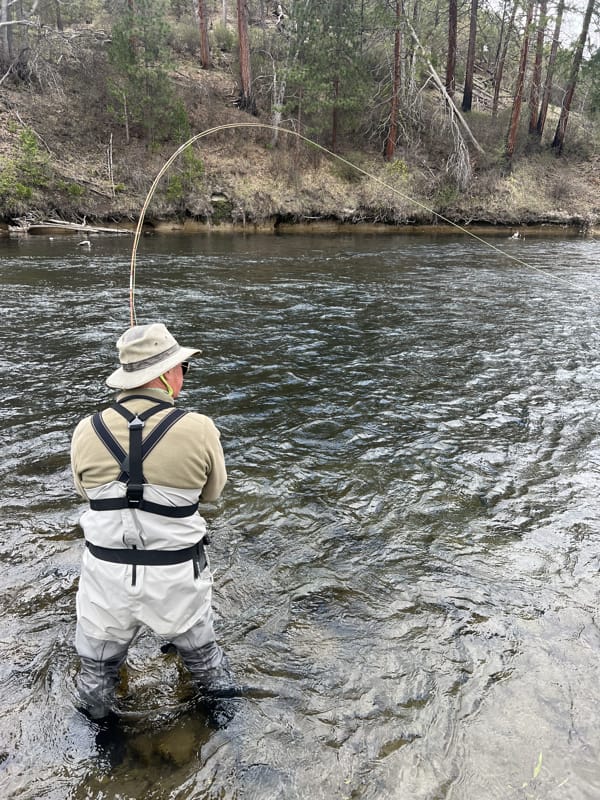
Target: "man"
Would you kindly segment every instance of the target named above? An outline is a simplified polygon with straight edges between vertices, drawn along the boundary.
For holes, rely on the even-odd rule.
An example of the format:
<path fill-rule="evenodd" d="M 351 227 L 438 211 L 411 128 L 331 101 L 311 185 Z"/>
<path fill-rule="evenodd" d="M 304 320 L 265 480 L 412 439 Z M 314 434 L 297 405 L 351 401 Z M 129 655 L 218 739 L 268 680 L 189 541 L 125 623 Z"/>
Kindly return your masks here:
<path fill-rule="evenodd" d="M 231 687 L 231 676 L 225 656 L 214 638 L 212 607 L 212 577 L 205 556 L 206 523 L 198 512 L 198 501 L 213 502 L 220 496 L 227 476 L 218 430 L 210 418 L 197 413 L 181 411 L 174 406 L 189 367 L 188 358 L 202 351 L 180 346 L 162 323 L 132 326 L 117 341 L 120 365 L 105 382 L 119 391 L 114 405 L 80 422 L 72 437 L 71 460 L 76 489 L 90 504 L 80 519 L 86 542 L 77 597 L 76 648 L 82 662 L 77 684 L 85 711 L 96 720 L 110 713 L 118 677 L 132 639 L 144 624 L 175 646 L 196 683 L 211 693 Z"/>

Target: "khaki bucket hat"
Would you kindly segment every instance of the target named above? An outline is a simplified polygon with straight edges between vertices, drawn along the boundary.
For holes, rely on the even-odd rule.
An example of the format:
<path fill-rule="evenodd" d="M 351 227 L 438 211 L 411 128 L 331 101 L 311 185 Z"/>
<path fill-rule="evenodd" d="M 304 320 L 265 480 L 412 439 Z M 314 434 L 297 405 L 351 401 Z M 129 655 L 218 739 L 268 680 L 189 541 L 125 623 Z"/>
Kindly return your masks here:
<path fill-rule="evenodd" d="M 121 366 L 106 379 L 106 383 L 109 387 L 117 389 L 130 389 L 142 386 L 151 381 L 192 356 L 202 352 L 198 349 L 181 347 L 163 323 L 151 323 L 153 324 L 131 326 L 116 342 Z"/>

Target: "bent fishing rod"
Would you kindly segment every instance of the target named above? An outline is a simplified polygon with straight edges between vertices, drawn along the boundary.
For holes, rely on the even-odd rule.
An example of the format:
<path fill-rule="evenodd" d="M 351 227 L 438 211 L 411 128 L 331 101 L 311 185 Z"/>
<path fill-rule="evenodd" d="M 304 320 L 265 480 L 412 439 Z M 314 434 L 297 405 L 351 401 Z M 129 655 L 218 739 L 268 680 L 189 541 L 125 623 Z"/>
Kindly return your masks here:
<path fill-rule="evenodd" d="M 135 233 L 132 249 L 130 268 L 129 301 L 130 319 L 131 326 L 137 324 L 135 301 L 137 251 L 147 210 L 160 181 L 169 168 L 186 149 L 203 138 L 222 131 L 240 129 L 251 129 L 276 131 L 296 138 L 370 179 L 384 188 L 431 214 L 444 223 L 466 234 L 488 248 L 517 263 L 552 280 L 561 282 L 571 286 L 572 282 L 559 276 L 551 275 L 546 271 L 528 263 L 479 236 L 468 228 L 457 223 L 394 186 L 322 145 L 295 131 L 260 122 L 238 122 L 218 125 L 196 134 L 183 143 L 168 159 L 161 168 L 150 187 L 141 210 Z"/>

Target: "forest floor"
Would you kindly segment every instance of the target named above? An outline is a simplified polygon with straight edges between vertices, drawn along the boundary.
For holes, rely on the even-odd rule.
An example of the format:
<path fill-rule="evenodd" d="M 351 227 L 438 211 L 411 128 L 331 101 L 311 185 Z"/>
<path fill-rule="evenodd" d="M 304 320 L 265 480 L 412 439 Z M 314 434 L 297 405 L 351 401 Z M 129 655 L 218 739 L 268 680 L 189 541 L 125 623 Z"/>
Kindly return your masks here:
<path fill-rule="evenodd" d="M 506 109 L 496 120 L 478 110 L 465 116 L 484 153 L 471 149 L 471 177 L 466 187 L 459 191 L 448 177 L 449 140 L 431 98 L 430 130 L 416 143 L 399 146 L 394 162 L 385 163 L 379 145 L 366 150 L 347 138 L 341 140 L 337 156 L 316 147 L 290 133 L 281 132 L 275 144 L 270 116 L 253 116 L 236 109 L 237 84 L 231 66 L 226 61 L 207 71 L 188 58 L 171 74 L 189 115 L 192 134 L 212 130 L 193 145 L 194 162 L 201 165 L 202 175 L 187 185 L 186 164 L 178 157 L 155 191 L 144 220 L 163 229 L 187 227 L 256 230 L 323 228 L 358 225 L 384 230 L 416 225 L 451 224 L 512 228 L 542 226 L 600 235 L 600 141 L 593 142 L 575 119 L 570 120 L 569 142 L 561 158 L 552 154 L 547 146 L 527 146 L 516 153 L 510 172 L 502 162 L 498 131 L 507 127 Z M 89 56 L 83 81 L 80 64 L 61 75 L 61 82 L 44 90 L 3 85 L 0 100 L 0 161 L 4 163 L 4 180 L 0 175 L 0 219 L 5 227 L 24 226 L 50 218 L 101 225 L 134 225 L 138 218 L 153 180 L 177 147 L 173 143 L 151 148 L 131 131 L 130 141 L 108 112 L 110 103 L 101 79 L 102 65 L 97 54 Z M 36 187 L 30 194 L 16 191 L 15 165 L 29 174 Z M 34 133 L 34 145 L 24 143 L 24 130 Z M 172 177 L 179 177 L 179 192 L 173 192 Z"/>

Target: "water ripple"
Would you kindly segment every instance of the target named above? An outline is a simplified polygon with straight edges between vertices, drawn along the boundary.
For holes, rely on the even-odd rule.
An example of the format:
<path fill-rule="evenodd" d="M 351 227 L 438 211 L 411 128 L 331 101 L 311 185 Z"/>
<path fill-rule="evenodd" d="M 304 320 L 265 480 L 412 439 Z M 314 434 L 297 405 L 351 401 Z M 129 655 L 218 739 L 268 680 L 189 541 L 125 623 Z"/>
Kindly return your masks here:
<path fill-rule="evenodd" d="M 555 282 L 462 239 L 401 238 L 157 238 L 141 243 L 138 300 L 143 319 L 164 318 L 182 340 L 203 347 L 181 401 L 216 418 L 221 431 L 231 477 L 223 500 L 205 510 L 212 532 L 211 558 L 219 634 L 237 671 L 251 689 L 247 697 L 220 712 L 191 704 L 189 683 L 174 660 L 163 657 L 152 634 L 144 634 L 131 649 L 121 728 L 104 737 L 74 710 L 74 600 L 81 547 L 76 521 L 81 507 L 72 490 L 68 462 L 69 437 L 78 419 L 109 401 L 103 378 L 113 368 L 115 339 L 127 323 L 127 244 L 100 240 L 91 260 L 66 243 L 6 244 L 0 272 L 4 321 L 2 362 L 13 383 L 0 396 L 4 452 L 1 497 L 6 523 L 0 554 L 3 622 L 0 777 L 2 795 L 25 798 L 305 798 L 505 798 L 526 796 L 588 798 L 600 792 L 597 724 L 598 574 L 598 334 L 594 318 L 598 282 L 593 241 L 562 241 L 559 265 L 554 242 L 519 242 L 529 261 L 568 282 Z"/>

